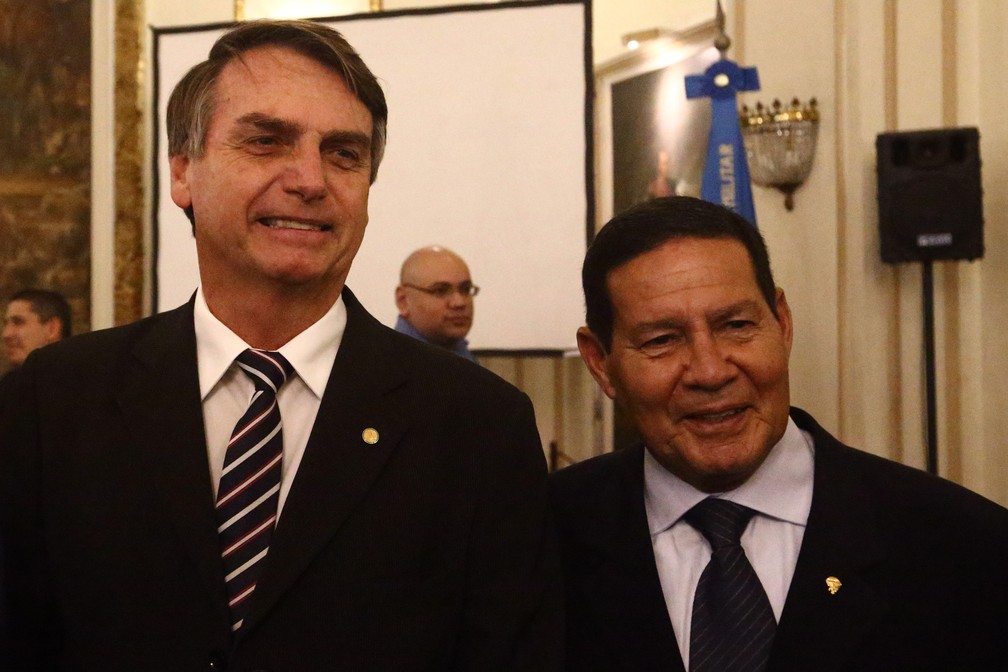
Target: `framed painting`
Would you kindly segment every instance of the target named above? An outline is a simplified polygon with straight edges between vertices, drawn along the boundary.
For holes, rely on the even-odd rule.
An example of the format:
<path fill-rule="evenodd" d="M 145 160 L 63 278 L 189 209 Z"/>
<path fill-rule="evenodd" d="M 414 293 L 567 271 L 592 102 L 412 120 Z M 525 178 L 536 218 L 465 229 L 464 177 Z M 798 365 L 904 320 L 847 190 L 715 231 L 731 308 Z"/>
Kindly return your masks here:
<path fill-rule="evenodd" d="M 90 329 L 90 220 L 91 118 L 90 28 L 91 0 L 0 0 L 0 86 L 4 92 L 0 107 L 0 303 L 2 311 L 10 294 L 30 287 L 58 291 L 66 297 L 72 308 L 74 332 Z M 7 370 L 7 358 L 0 346 L 0 376 Z"/>
<path fill-rule="evenodd" d="M 717 27 L 710 21 L 684 32 L 643 43 L 637 50 L 595 67 L 596 91 L 597 188 L 599 224 L 634 204 L 652 197 L 676 194 L 699 196 L 711 118 L 710 103 L 708 99 L 686 100 L 684 79 L 688 75 L 703 73 L 720 55 L 712 45 Z"/>
<path fill-rule="evenodd" d="M 596 161 L 597 227 L 614 215 L 648 198 L 675 194 L 699 196 L 711 121 L 710 99 L 686 100 L 684 77 L 704 72 L 720 55 L 713 45 L 716 27 L 713 21 L 684 32 L 643 43 L 638 49 L 595 67 L 596 101 Z M 599 392 L 599 401 L 605 408 L 602 431 L 603 452 L 628 447 L 640 440 L 637 432 L 616 406 Z"/>

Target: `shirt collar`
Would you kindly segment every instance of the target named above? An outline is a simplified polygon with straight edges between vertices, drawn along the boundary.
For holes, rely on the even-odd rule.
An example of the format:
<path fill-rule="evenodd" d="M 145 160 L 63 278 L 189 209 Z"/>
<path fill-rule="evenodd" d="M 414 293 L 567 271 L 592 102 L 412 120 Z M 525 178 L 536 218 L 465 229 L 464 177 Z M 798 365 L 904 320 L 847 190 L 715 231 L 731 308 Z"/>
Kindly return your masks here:
<path fill-rule="evenodd" d="M 400 315 L 397 318 L 395 329 L 397 331 L 429 344 L 432 344 L 428 339 L 407 320 Z M 450 350 L 456 354 L 471 360 L 476 361 L 468 348 L 468 343 L 467 339 L 463 338 L 454 343 Z"/>
<path fill-rule="evenodd" d="M 764 515 L 802 526 L 806 524 L 813 490 L 814 446 L 811 436 L 797 427 L 793 420 L 789 417 L 784 435 L 772 449 L 763 463 L 747 481 L 730 492 L 714 495 L 751 508 Z M 667 470 L 649 452 L 645 449 L 644 462 L 644 496 L 651 536 L 664 531 L 676 523 L 693 506 L 710 495 L 695 488 Z"/>
<path fill-rule="evenodd" d="M 345 305 L 341 296 L 323 317 L 278 349 L 290 363 L 298 376 L 318 398 L 322 397 L 346 326 L 347 316 Z M 197 357 L 201 399 L 205 398 L 218 383 L 241 352 L 251 347 L 212 314 L 207 305 L 201 287 L 197 291 L 194 306 L 194 325 L 197 344 Z"/>

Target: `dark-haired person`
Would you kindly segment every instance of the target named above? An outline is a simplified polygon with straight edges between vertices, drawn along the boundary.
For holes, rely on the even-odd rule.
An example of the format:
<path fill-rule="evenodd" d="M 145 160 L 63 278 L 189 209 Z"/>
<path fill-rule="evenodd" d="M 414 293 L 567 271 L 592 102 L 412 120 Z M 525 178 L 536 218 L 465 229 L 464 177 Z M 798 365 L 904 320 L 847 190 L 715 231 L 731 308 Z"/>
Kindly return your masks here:
<path fill-rule="evenodd" d="M 1002 577 L 1008 558 L 1008 510 L 952 483 L 845 446 L 790 402 L 788 369 L 794 325 L 784 292 L 775 285 L 763 239 L 749 223 L 724 208 L 684 196 L 652 200 L 619 214 L 601 230 L 587 252 L 582 273 L 588 324 L 577 333 L 581 354 L 602 390 L 624 408 L 643 438 L 643 445 L 590 460 L 555 473 L 551 486 L 561 537 L 567 600 L 567 669 L 572 672 L 711 671 L 977 671 L 1003 668 L 1008 629 L 1008 587 Z"/>
<path fill-rule="evenodd" d="M 2 340 L 8 364 L 12 368 L 19 367 L 33 350 L 69 337 L 72 331 L 72 319 L 70 306 L 65 298 L 58 292 L 33 288 L 19 290 L 9 298 L 5 313 L 2 334 Z"/>
<path fill-rule="evenodd" d="M 384 150 L 387 109 L 382 89 L 359 56 L 338 33 L 317 23 L 246 22 L 225 33 L 173 91 L 168 107 L 171 196 L 193 221 L 200 274 L 200 289 L 185 306 L 131 325 L 81 336 L 38 352 L 15 375 L 11 408 L 0 419 L 0 508 L 9 652 L 0 669 L 177 672 L 192 670 L 515 671 L 557 669 L 562 643 L 558 563 L 548 505 L 545 463 L 529 399 L 488 372 L 384 327 L 367 313 L 344 283 L 368 222 L 368 194 Z"/>

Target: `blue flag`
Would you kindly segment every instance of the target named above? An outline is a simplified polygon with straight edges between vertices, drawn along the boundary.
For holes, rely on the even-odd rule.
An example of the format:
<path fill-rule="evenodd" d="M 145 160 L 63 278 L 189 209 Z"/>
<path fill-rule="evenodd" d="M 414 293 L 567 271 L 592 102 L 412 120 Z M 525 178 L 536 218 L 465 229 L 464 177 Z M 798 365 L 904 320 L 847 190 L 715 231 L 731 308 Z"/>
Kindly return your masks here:
<path fill-rule="evenodd" d="M 737 112 L 736 95 L 738 91 L 750 91 L 760 89 L 756 67 L 742 68 L 731 60 L 722 59 L 710 66 L 703 75 L 692 75 L 685 78 L 686 97 L 690 99 L 708 96 L 712 101 L 712 121 L 701 191 L 701 199 L 720 204 L 740 215 L 756 226 L 756 219 L 747 160 Z"/>

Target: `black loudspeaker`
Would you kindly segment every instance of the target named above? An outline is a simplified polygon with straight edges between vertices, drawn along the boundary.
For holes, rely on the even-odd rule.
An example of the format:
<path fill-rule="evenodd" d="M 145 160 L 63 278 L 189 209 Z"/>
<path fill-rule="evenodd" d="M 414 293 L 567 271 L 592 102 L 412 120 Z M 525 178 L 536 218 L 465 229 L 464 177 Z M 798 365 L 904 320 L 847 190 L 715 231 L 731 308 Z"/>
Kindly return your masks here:
<path fill-rule="evenodd" d="M 983 233 L 982 191 L 980 174 L 979 135 L 977 128 L 952 128 L 879 134 L 876 139 L 879 216 L 882 261 L 890 263 L 938 260 L 972 260 L 982 257 L 984 252 Z"/>

